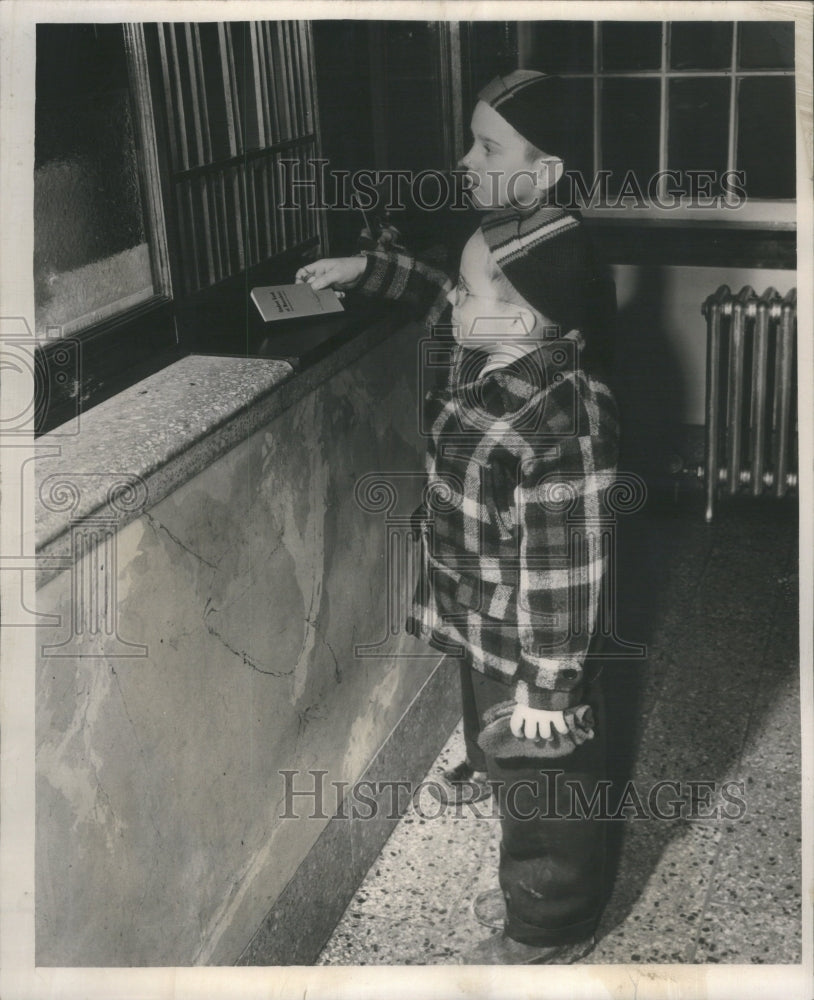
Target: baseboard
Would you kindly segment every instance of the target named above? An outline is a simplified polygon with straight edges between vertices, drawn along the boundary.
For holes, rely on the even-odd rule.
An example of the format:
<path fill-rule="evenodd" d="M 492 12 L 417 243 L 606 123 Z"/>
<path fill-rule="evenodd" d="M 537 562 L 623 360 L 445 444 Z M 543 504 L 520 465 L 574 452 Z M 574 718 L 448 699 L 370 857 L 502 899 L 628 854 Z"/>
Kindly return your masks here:
<path fill-rule="evenodd" d="M 377 815 L 370 817 L 332 818 L 275 903 L 235 964 L 255 966 L 313 965 L 369 868 L 374 863 L 409 802 L 409 795 L 398 796 L 397 808 L 393 809 L 393 793 L 391 788 Z M 457 662 L 443 659 L 428 678 L 356 784 L 367 782 L 366 790 L 394 780 L 417 784 L 422 780 L 460 718 L 461 702 Z"/>

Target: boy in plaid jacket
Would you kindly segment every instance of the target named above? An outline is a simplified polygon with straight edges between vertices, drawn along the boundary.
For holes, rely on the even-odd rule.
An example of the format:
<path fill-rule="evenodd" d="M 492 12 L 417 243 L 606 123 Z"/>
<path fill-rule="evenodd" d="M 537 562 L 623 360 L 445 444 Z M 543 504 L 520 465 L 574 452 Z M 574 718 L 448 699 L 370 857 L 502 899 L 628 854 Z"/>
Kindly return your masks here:
<path fill-rule="evenodd" d="M 426 406 L 432 432 L 427 461 L 430 503 L 423 519 L 424 574 L 417 589 L 409 627 L 436 647 L 461 655 L 464 703 L 474 707 L 481 722 L 480 740 L 489 780 L 501 795 L 502 833 L 499 894 L 486 893 L 475 902 L 480 921 L 503 930 L 478 945 L 470 960 L 482 965 L 576 961 L 590 950 L 603 899 L 604 831 L 602 822 L 574 814 L 571 781 L 588 802 L 604 773 L 604 724 L 599 686 L 587 659 L 596 622 L 606 558 L 583 528 L 599 520 L 603 491 L 614 478 L 619 425 L 611 392 L 593 371 L 592 347 L 607 321 L 608 287 L 600 275 L 579 218 L 548 202 L 550 193 L 563 171 L 562 160 L 543 152 L 566 126 L 560 80 L 521 70 L 481 90 L 472 121 L 474 144 L 462 163 L 474 175 L 473 199 L 487 214 L 463 251 L 458 284 L 404 253 L 373 251 L 360 258 L 318 261 L 297 273 L 315 287 L 346 287 L 411 303 L 432 327 L 449 301 L 456 346 L 446 388 L 427 395 Z"/>

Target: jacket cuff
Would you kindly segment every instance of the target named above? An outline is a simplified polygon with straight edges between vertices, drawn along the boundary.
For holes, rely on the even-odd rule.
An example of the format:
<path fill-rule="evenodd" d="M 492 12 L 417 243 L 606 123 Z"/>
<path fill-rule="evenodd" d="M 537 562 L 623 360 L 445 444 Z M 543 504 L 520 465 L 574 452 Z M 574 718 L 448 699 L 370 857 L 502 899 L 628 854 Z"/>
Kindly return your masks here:
<path fill-rule="evenodd" d="M 527 705 L 531 708 L 558 711 L 578 705 L 581 701 L 583 690 L 583 667 L 581 661 L 575 658 L 551 659 L 543 657 L 533 657 L 523 654 L 520 660 L 516 677 L 515 699 L 517 703 Z"/>
<path fill-rule="evenodd" d="M 359 255 L 366 257 L 366 266 L 364 272 L 353 287 L 353 290 L 364 295 L 375 295 L 381 292 L 384 281 L 384 263 L 372 250 Z"/>
<path fill-rule="evenodd" d="M 514 694 L 515 703 L 537 710 L 554 711 L 561 711 L 579 704 L 580 698 L 573 698 L 573 692 L 547 690 L 533 687 L 523 680 L 518 680 L 515 685 Z"/>

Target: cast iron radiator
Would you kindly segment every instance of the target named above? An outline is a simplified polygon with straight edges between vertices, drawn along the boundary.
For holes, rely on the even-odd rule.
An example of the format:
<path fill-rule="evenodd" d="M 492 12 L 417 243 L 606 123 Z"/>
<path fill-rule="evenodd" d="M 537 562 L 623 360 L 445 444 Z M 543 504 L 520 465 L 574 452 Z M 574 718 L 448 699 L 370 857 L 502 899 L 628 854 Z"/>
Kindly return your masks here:
<path fill-rule="evenodd" d="M 713 521 L 717 496 L 739 494 L 784 496 L 797 487 L 796 366 L 796 288 L 783 298 L 771 287 L 760 297 L 747 285 L 735 296 L 725 284 L 705 300 L 702 310 L 707 322 L 707 360 L 705 461 L 706 521 Z"/>

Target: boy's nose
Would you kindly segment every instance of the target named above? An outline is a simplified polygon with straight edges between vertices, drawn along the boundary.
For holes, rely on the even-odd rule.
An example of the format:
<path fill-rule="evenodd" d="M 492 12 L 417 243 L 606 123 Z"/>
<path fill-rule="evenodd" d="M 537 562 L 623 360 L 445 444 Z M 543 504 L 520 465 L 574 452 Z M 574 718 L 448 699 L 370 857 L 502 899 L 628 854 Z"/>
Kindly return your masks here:
<path fill-rule="evenodd" d="M 457 301 L 457 288 L 454 288 L 447 293 L 446 298 L 447 301 L 450 305 L 455 306 Z"/>

